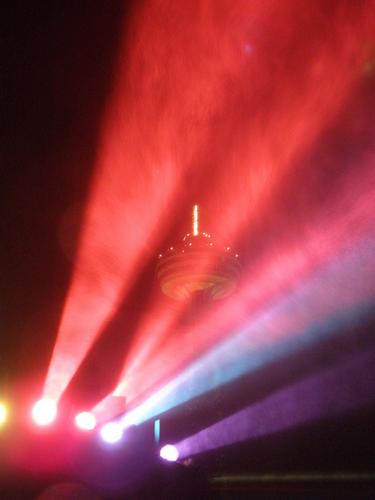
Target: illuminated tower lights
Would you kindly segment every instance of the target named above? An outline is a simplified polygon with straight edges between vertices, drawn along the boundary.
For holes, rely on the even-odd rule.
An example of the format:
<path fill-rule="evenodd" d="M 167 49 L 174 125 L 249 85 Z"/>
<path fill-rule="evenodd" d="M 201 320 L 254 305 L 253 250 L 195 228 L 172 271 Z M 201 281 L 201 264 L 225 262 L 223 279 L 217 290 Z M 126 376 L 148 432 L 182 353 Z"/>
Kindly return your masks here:
<path fill-rule="evenodd" d="M 164 254 L 159 254 L 156 272 L 162 290 L 164 294 L 176 300 L 185 300 L 196 292 L 203 292 L 214 300 L 226 297 L 234 291 L 240 272 L 239 255 L 233 251 L 230 246 L 225 246 L 215 243 L 211 235 L 205 232 L 199 232 L 199 205 L 193 205 L 192 232 L 185 235 L 179 244 L 169 247 Z M 202 269 L 202 263 L 208 263 L 209 269 Z"/>

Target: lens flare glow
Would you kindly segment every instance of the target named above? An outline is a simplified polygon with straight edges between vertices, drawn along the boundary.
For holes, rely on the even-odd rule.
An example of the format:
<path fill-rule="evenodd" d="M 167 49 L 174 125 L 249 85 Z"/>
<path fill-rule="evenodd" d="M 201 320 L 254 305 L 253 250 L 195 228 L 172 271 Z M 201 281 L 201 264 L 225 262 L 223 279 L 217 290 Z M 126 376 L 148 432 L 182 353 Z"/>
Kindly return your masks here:
<path fill-rule="evenodd" d="M 122 438 L 123 434 L 123 430 L 122 426 L 115 422 L 109 422 L 102 427 L 100 431 L 100 435 L 103 440 L 104 441 L 110 444 L 113 444 L 120 441 Z"/>
<path fill-rule="evenodd" d="M 169 444 L 167 444 L 160 449 L 160 457 L 168 461 L 177 461 L 179 457 L 179 452 L 177 448 L 173 445 Z"/>
<path fill-rule="evenodd" d="M 46 426 L 52 423 L 55 419 L 57 415 L 57 405 L 55 401 L 47 398 L 43 398 L 36 402 L 32 409 L 32 417 L 36 424 L 40 426 Z"/>
<path fill-rule="evenodd" d="M 75 418 L 75 422 L 78 428 L 82 429 L 83 430 L 91 430 L 95 429 L 96 425 L 96 419 L 94 415 L 94 414 L 85 411 L 78 414 Z"/>

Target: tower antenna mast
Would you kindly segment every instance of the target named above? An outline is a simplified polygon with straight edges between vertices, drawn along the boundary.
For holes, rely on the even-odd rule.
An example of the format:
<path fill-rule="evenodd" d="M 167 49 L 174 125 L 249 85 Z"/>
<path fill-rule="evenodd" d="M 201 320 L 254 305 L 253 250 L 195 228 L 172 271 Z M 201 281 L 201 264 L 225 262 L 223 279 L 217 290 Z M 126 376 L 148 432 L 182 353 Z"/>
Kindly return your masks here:
<path fill-rule="evenodd" d="M 193 208 L 193 234 L 194 236 L 198 236 L 199 231 L 198 229 L 199 219 L 198 206 L 196 203 Z"/>

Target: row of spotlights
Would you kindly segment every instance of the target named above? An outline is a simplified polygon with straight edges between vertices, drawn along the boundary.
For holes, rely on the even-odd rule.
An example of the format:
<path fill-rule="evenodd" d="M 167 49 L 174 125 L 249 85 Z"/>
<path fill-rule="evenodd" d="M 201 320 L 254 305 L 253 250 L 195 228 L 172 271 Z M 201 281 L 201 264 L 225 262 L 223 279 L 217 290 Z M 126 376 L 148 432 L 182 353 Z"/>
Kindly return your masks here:
<path fill-rule="evenodd" d="M 42 426 L 46 426 L 52 423 L 55 419 L 57 415 L 57 403 L 53 400 L 44 398 L 36 402 L 32 410 L 32 416 L 36 424 Z M 102 427 L 100 431 L 100 435 L 103 440 L 109 444 L 113 444 L 120 441 L 123 435 L 123 427 L 119 424 L 115 422 L 109 422 Z M 75 418 L 75 422 L 78 427 L 83 430 L 94 430 L 96 426 L 96 420 L 93 414 L 85 411 L 78 414 Z M 164 446 L 160 450 L 160 457 L 168 461 L 177 461 L 179 457 L 179 452 L 175 446 L 169 444 Z M 6 420 L 6 409 L 4 405 L 0 403 L 0 424 Z"/>
<path fill-rule="evenodd" d="M 35 423 L 40 426 L 46 426 L 51 424 L 55 419 L 57 415 L 57 404 L 55 400 L 44 398 L 35 403 L 32 409 L 32 416 Z M 102 427 L 100 433 L 101 436 L 104 441 L 111 444 L 121 440 L 123 433 L 123 428 L 118 424 L 114 422 L 109 422 Z M 83 430 L 94 430 L 97 423 L 94 414 L 84 411 L 75 416 L 75 422 L 77 427 Z M 0 408 L 0 421 L 1 419 L 1 406 Z"/>
<path fill-rule="evenodd" d="M 57 415 L 57 405 L 56 401 L 47 398 L 43 398 L 35 403 L 32 409 L 32 417 L 35 423 L 40 426 L 46 426 L 51 424 L 55 419 Z M 92 413 L 88 412 L 80 412 L 75 418 L 75 422 L 78 427 L 83 430 L 93 430 L 96 426 L 96 421 L 95 417 Z"/>

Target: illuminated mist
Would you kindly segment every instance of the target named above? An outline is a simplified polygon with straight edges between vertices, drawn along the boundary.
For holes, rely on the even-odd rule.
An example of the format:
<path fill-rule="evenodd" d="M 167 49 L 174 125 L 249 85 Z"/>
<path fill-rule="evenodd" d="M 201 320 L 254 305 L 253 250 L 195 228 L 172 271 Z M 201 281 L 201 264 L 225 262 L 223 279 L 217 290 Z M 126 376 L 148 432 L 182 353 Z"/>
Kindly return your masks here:
<path fill-rule="evenodd" d="M 170 233 L 197 200 L 205 215 L 205 227 L 219 239 L 241 248 L 243 272 L 239 289 L 225 304 L 215 304 L 186 327 L 179 320 L 189 308 L 189 302 L 175 306 L 156 295 L 133 332 L 123 332 L 133 337 L 114 394 L 126 396 L 131 411 L 122 421 L 139 423 L 288 354 L 336 333 L 343 322 L 361 320 L 374 300 L 374 194 L 374 154 L 364 149 L 350 160 L 335 149 L 335 133 L 352 134 L 344 110 L 356 108 L 364 80 L 365 48 L 373 36 L 375 13 L 370 4 L 346 1 L 328 2 L 199 0 L 191 2 L 151 1 L 136 6 L 130 22 L 131 28 L 122 40 L 112 92 L 108 101 L 97 152 L 96 168 L 81 230 L 78 253 L 45 384 L 44 396 L 58 401 L 104 327 L 118 312 L 146 263 L 156 259 L 160 245 L 183 236 Z M 365 128 L 369 118 L 362 113 L 357 116 L 358 128 Z"/>

